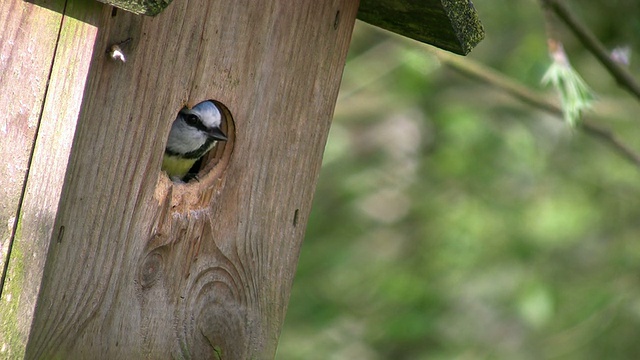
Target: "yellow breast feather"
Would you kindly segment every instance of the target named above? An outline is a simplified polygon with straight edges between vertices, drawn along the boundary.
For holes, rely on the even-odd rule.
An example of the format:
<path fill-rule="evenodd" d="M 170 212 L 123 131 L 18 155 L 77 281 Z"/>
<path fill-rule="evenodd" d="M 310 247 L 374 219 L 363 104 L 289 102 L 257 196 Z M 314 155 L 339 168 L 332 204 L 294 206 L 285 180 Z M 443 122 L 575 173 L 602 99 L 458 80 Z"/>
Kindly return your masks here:
<path fill-rule="evenodd" d="M 198 159 L 188 159 L 176 156 L 173 156 L 165 154 L 163 158 L 162 166 L 162 170 L 166 172 L 172 180 L 175 178 L 182 179 L 188 172 L 192 167 L 197 160 Z"/>

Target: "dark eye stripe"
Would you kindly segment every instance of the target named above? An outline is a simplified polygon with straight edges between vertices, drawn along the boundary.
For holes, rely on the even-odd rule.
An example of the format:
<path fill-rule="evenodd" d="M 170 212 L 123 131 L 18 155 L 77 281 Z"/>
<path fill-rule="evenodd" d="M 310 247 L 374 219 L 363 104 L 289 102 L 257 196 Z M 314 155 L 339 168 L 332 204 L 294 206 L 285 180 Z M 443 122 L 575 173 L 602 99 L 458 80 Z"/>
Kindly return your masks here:
<path fill-rule="evenodd" d="M 185 153 L 181 153 L 171 150 L 168 148 L 165 149 L 165 153 L 172 156 L 176 156 L 187 159 L 197 159 L 204 155 L 208 151 L 209 151 L 215 141 L 213 138 L 208 138 L 203 145 L 201 145 L 198 149 Z"/>
<path fill-rule="evenodd" d="M 190 126 L 194 127 L 201 131 L 205 132 L 207 131 L 207 127 L 206 127 L 198 116 L 194 114 L 188 114 L 181 112 L 182 117 L 183 115 L 183 120 Z"/>

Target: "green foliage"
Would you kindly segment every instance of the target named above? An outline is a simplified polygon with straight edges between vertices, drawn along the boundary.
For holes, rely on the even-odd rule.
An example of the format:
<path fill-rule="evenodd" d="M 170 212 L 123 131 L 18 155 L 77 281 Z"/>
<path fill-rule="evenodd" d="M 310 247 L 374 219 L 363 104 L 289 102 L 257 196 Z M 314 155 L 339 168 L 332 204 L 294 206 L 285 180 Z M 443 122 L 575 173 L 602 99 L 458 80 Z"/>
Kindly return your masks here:
<path fill-rule="evenodd" d="M 357 24 L 345 74 L 284 327 L 277 355 L 277 359 L 547 359 L 630 359 L 640 352 L 636 336 L 640 323 L 640 289 L 636 276 L 640 270 L 640 171 L 590 137 L 499 92 L 442 69 L 422 48 L 365 25 Z M 527 15 L 539 5 L 534 1 L 475 1 L 488 35 L 472 56 L 536 88 L 548 57 L 541 19 Z M 633 116 L 638 105 L 622 98 L 612 82 L 591 78 L 607 76 L 569 41 L 566 48 L 578 70 L 591 84 L 598 84 L 599 100 L 594 109 L 615 132 L 632 141 L 640 136 Z M 594 8 L 592 16 L 584 15 L 596 29 L 619 20 L 599 16 L 597 4 L 583 7 Z"/>

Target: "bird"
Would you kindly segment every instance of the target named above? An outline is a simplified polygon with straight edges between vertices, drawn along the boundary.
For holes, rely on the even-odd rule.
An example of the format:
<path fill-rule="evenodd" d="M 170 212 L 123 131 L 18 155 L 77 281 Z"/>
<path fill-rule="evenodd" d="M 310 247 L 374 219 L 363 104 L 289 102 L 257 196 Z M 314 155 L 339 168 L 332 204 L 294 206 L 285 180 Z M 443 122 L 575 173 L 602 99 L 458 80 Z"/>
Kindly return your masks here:
<path fill-rule="evenodd" d="M 200 103 L 190 109 L 184 107 L 178 114 L 171 127 L 166 146 L 162 163 L 162 170 L 166 172 L 170 179 L 175 182 L 186 182 L 195 177 L 195 173 L 190 173 L 193 165 L 219 141 L 226 141 L 228 136 L 221 130 L 222 114 L 219 108 L 213 101 L 208 100 Z"/>

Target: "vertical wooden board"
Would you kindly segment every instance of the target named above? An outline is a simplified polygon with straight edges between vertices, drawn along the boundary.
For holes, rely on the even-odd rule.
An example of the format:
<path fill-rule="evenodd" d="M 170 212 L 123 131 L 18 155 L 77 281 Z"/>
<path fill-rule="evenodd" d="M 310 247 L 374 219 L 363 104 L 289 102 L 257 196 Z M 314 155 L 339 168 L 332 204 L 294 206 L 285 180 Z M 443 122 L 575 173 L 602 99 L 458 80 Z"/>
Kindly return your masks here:
<path fill-rule="evenodd" d="M 13 229 L 22 192 L 26 173 L 38 123 L 41 109 L 61 20 L 60 14 L 20 0 L 8 0 L 0 2 L 0 110 L 0 179 L 3 183 L 0 188 L 0 266 L 4 271 L 4 263 Z M 62 10 L 63 4 L 57 4 Z"/>
<path fill-rule="evenodd" d="M 20 339 L 12 345 L 11 351 L 19 353 L 25 349 L 32 321 L 36 299 L 39 291 L 48 248 L 52 233 L 66 171 L 77 120 L 97 31 L 93 17 L 104 7 L 100 4 L 93 2 L 67 4 L 63 18 L 55 52 L 55 58 L 52 64 L 37 134 L 19 215 L 19 226 L 14 239 L 5 284 L 7 300 L 13 312 L 3 333 L 12 334 Z M 67 14 L 76 15 L 82 13 L 83 22 Z"/>
<path fill-rule="evenodd" d="M 21 0 L 3 0 L 0 4 L 0 110 L 0 180 L 2 184 L 0 188 L 0 278 L 0 283 L 0 358 L 18 358 L 23 354 L 30 322 L 22 317 L 18 308 L 22 283 L 27 276 L 22 265 L 23 257 L 32 255 L 23 253 L 14 247 L 14 253 L 8 254 L 14 239 L 14 231 L 19 223 L 18 212 L 21 206 L 24 186 L 37 131 L 62 18 L 60 12 L 64 6 L 64 1 L 48 1 L 48 9 L 33 3 L 28 3 Z M 35 295 L 29 299 L 32 305 L 35 303 Z M 9 261 L 12 269 L 5 273 Z"/>
<path fill-rule="evenodd" d="M 175 2 L 156 18 L 142 18 L 118 11 L 115 16 L 102 15 L 96 50 L 129 38 L 133 39 L 123 47 L 128 62 L 116 64 L 95 50 L 54 231 L 26 358 L 144 358 L 273 358 L 289 294 L 358 5 L 350 1 L 243 1 L 226 3 L 196 0 Z M 230 108 L 235 120 L 233 151 L 226 149 L 220 166 L 189 185 L 172 184 L 159 170 L 169 126 L 184 103 L 192 105 L 206 99 L 217 99 Z"/>

